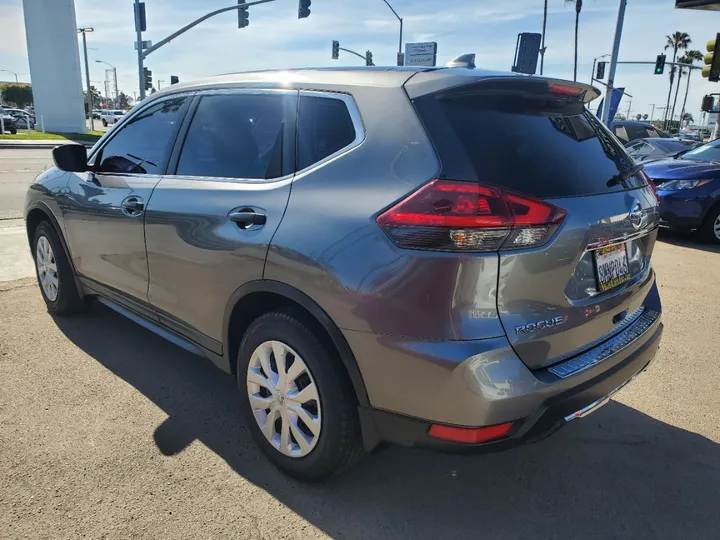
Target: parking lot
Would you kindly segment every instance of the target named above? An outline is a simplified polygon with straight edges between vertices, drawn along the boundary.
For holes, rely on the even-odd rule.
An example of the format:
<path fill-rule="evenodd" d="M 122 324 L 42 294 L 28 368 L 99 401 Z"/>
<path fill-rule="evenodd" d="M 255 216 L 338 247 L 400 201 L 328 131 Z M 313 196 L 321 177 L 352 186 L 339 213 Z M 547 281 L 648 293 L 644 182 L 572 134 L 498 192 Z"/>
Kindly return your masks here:
<path fill-rule="evenodd" d="M 100 305 L 76 318 L 53 318 L 48 315 L 33 277 L 0 276 L 0 538 L 365 538 L 580 538 L 717 539 L 720 528 L 720 395 L 719 389 L 720 251 L 685 236 L 662 234 L 653 256 L 664 306 L 665 333 L 659 354 L 652 367 L 595 414 L 574 423 L 540 443 L 500 453 L 472 456 L 452 456 L 393 447 L 368 456 L 347 475 L 322 485 L 301 485 L 279 474 L 257 450 L 237 411 L 235 383 L 205 360 L 189 354 Z M 27 266 L 20 221 L 0 232 L 0 266 Z M 4 218 L 17 217 L 15 210 L 5 210 Z M 4 250 L 13 234 L 13 250 Z M 0 175 L 0 188 L 11 179 Z"/>

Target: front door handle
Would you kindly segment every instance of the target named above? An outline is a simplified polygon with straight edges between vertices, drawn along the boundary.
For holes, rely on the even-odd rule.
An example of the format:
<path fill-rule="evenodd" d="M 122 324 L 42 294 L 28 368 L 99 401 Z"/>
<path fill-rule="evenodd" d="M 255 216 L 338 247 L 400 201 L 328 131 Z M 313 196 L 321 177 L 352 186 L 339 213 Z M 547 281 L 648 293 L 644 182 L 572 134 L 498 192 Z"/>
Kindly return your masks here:
<path fill-rule="evenodd" d="M 144 201 L 142 198 L 135 196 L 131 196 L 126 198 L 122 201 L 121 206 L 123 213 L 129 216 L 138 216 L 142 214 L 144 210 Z"/>
<path fill-rule="evenodd" d="M 266 215 L 258 212 L 252 209 L 243 209 L 235 211 L 229 213 L 228 218 L 240 226 L 241 228 L 246 229 L 254 225 L 259 225 L 261 226 L 265 224 L 267 220 Z"/>

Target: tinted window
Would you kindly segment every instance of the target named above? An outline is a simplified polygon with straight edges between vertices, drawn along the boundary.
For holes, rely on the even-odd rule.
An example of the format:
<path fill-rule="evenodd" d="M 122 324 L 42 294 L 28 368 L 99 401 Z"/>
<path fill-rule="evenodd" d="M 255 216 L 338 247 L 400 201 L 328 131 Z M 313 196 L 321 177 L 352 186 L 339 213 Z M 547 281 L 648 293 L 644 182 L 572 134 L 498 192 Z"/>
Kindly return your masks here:
<path fill-rule="evenodd" d="M 623 141 L 626 142 L 629 140 L 629 137 L 625 127 L 623 126 L 617 126 L 614 128 L 615 134 L 616 136 Z"/>
<path fill-rule="evenodd" d="M 299 109 L 297 146 L 298 152 L 298 169 L 303 169 L 331 155 L 349 145 L 355 140 L 356 134 L 350 115 L 344 102 L 339 99 L 301 96 Z"/>
<path fill-rule="evenodd" d="M 543 95 L 509 94 L 487 94 L 462 95 L 436 100 L 436 105 L 418 109 L 438 152 L 445 176 L 462 180 L 473 179 L 541 197 L 558 197 L 594 194 L 619 190 L 645 184 L 644 180 L 634 177 L 621 184 L 608 186 L 608 181 L 619 172 L 631 169 L 635 165 L 624 149 L 603 125 L 578 102 L 566 103 Z M 446 129 L 426 115 L 437 110 L 436 114 L 446 118 L 450 129 Z M 469 162 L 469 166 L 453 167 L 458 147 L 465 151 L 460 161 Z"/>
<path fill-rule="evenodd" d="M 126 123 L 100 151 L 99 158 L 99 172 L 119 172 L 139 174 L 156 174 L 161 173 L 172 145 L 177 127 L 182 118 L 183 105 L 187 98 L 181 97 L 174 99 L 166 100 L 142 111 Z"/>
<path fill-rule="evenodd" d="M 720 162 L 720 139 L 701 146 L 684 154 L 681 159 L 686 159 L 702 161 L 711 161 Z"/>
<path fill-rule="evenodd" d="M 230 94 L 203 97 L 193 117 L 181 154 L 177 171 L 178 175 L 262 179 L 280 176 L 283 126 L 283 95 L 264 95 Z"/>

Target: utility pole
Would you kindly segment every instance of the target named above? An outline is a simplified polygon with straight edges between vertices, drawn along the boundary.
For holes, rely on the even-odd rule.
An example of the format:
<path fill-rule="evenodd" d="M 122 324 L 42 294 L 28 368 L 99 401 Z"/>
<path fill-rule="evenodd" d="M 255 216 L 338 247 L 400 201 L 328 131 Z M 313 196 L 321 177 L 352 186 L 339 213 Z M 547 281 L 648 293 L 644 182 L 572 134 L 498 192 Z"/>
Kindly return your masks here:
<path fill-rule="evenodd" d="M 630 100 L 628 103 L 628 108 L 626 116 L 627 121 L 628 120 L 630 120 L 631 105 L 632 101 Z"/>
<path fill-rule="evenodd" d="M 404 63 L 404 58 L 402 52 L 402 42 L 403 24 L 403 20 L 397 13 L 387 0 L 383 0 L 393 13 L 398 20 L 400 26 L 399 39 L 399 43 L 397 61 L 397 66 L 402 66 Z"/>
<path fill-rule="evenodd" d="M 627 0 L 620 0 L 613 47 L 610 64 L 607 89 L 601 118 L 603 123 L 607 125 L 609 122 L 609 115 L 614 85 L 614 81 L 618 59 L 620 42 L 621 42 L 622 33 Z"/>
<path fill-rule="evenodd" d="M 88 110 L 88 114 L 90 121 L 90 129 L 94 131 L 94 125 L 92 99 L 92 95 L 90 81 L 88 58 L 87 50 L 86 35 L 87 32 L 92 32 L 95 30 L 91 27 L 79 28 L 77 33 L 82 33 L 84 56 L 85 69 L 87 93 L 86 99 Z"/>
<path fill-rule="evenodd" d="M 650 121 L 651 123 L 654 117 L 654 113 L 656 105 L 656 104 L 653 103 L 652 106 L 652 111 L 650 115 Z"/>

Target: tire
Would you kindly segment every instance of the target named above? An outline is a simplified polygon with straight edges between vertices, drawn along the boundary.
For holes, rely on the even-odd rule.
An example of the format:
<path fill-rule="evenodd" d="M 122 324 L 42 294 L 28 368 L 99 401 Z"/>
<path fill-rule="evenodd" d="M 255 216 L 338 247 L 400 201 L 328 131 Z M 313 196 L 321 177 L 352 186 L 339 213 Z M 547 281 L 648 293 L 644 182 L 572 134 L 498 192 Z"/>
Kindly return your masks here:
<path fill-rule="evenodd" d="M 711 243 L 720 244 L 720 205 L 716 205 L 715 207 L 711 208 L 703 223 L 702 230 L 702 235 L 705 240 Z"/>
<path fill-rule="evenodd" d="M 104 119 L 102 119 L 102 125 L 105 127 L 109 126 L 108 125 L 107 121 Z"/>
<path fill-rule="evenodd" d="M 50 313 L 58 315 L 72 314 L 83 309 L 84 303 L 79 293 L 73 271 L 62 244 L 53 226 L 48 221 L 42 221 L 37 227 L 33 236 L 32 252 L 35 263 L 37 280 L 44 300 Z M 52 287 L 53 266 L 55 270 L 56 286 Z M 47 275 L 50 282 L 43 283 L 43 275 Z M 51 248 L 49 252 L 43 248 L 47 245 Z"/>
<path fill-rule="evenodd" d="M 361 436 L 354 395 L 343 366 L 326 347 L 305 321 L 302 314 L 289 311 L 277 311 L 263 314 L 249 326 L 240 345 L 237 362 L 237 377 L 241 395 L 241 404 L 249 428 L 262 452 L 281 470 L 295 479 L 311 482 L 320 481 L 345 472 L 362 454 Z M 281 383 L 272 393 L 265 388 L 254 383 L 258 375 L 262 380 L 265 373 L 259 361 L 261 346 L 268 352 L 267 363 L 279 373 L 275 347 L 285 347 L 285 361 L 288 373 L 292 372 L 296 362 L 300 359 L 299 373 L 284 389 Z M 291 416 L 298 406 L 293 397 L 308 393 L 313 384 L 316 391 L 317 401 L 311 400 L 303 405 L 304 414 Z M 316 435 L 303 420 L 308 417 L 315 420 Z M 289 444 L 284 446 L 282 437 L 284 422 L 288 422 L 286 440 Z M 271 431 L 273 435 L 267 438 L 260 423 L 265 419 L 265 432 Z M 263 401 L 258 405 L 258 398 L 267 401 L 269 408 L 262 410 Z M 306 434 L 304 448 L 298 441 Z M 268 424 L 268 417 L 277 419 Z M 303 364 L 308 369 L 300 371 Z M 288 385 L 296 388 L 288 390 Z M 253 405 L 250 397 L 253 392 Z"/>
<path fill-rule="evenodd" d="M 12 135 L 16 135 L 17 133 L 17 129 L 16 127 L 12 127 L 11 129 L 10 127 L 10 132 Z"/>

